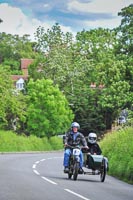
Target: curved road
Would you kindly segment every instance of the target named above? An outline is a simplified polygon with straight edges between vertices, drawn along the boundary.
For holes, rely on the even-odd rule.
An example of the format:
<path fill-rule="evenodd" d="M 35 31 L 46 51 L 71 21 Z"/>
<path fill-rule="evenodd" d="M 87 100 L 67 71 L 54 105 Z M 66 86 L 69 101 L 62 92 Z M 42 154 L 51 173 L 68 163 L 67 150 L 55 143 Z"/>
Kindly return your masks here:
<path fill-rule="evenodd" d="M 133 186 L 125 183 L 107 175 L 104 183 L 100 183 L 100 177 L 97 175 L 79 175 L 77 181 L 70 180 L 67 178 L 67 174 L 63 174 L 63 165 L 62 167 L 63 159 L 63 152 L 51 152 L 46 153 L 10 154 L 0 154 L 0 200 L 62 200 L 122 200 L 133 200 Z"/>

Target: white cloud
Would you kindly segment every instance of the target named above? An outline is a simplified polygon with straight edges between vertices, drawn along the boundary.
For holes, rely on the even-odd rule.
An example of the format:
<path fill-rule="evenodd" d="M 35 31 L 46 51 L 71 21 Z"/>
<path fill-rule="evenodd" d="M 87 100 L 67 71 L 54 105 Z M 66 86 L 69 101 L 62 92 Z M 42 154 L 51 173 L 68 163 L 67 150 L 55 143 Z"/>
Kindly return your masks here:
<path fill-rule="evenodd" d="M 111 17 L 105 18 L 105 15 L 102 20 L 100 17 L 99 19 L 95 18 L 95 20 L 93 17 L 93 21 L 90 17 L 88 20 L 81 20 L 83 21 L 78 20 L 85 30 L 93 29 L 96 28 L 100 27 L 104 28 L 108 28 L 112 29 L 119 26 L 121 22 L 121 16 L 118 16 L 118 12 L 120 12 L 122 8 L 128 6 L 133 3 L 133 1 L 131 0 L 93 0 L 89 2 L 85 3 L 80 2 L 77 0 L 73 0 L 68 3 L 68 8 L 69 12 L 74 13 L 81 13 L 85 15 L 87 14 L 98 13 L 102 15 L 102 14 L 106 13 L 112 15 L 112 19 Z"/>
<path fill-rule="evenodd" d="M 7 3 L 2 3 L 4 4 L 0 4 L 0 17 L 3 21 L 4 22 L 0 24 L 0 32 L 4 32 L 9 33 L 15 35 L 13 34 L 18 34 L 19 36 L 23 36 L 24 34 L 28 34 L 30 35 L 32 40 L 34 40 L 34 34 L 39 26 L 41 26 L 45 28 L 45 30 L 46 30 L 55 24 L 55 21 L 49 21 L 44 23 L 34 18 L 30 18 L 24 14 L 21 10 L 21 9 L 14 7 L 9 6 Z M 67 27 L 62 25 L 60 25 L 63 32 L 72 32 L 71 27 Z"/>
<path fill-rule="evenodd" d="M 89 21 L 91 20 L 82 22 L 84 27 L 89 27 L 88 28 L 88 29 L 92 29 L 99 28 L 99 27 L 112 29 L 118 27 L 120 25 L 121 19 L 119 16 L 118 18 L 114 19 L 101 20 Z M 86 28 L 84 29 L 87 30 Z"/>
<path fill-rule="evenodd" d="M 12 7 L 5 3 L 4 4 L 0 4 L 0 17 L 3 21 L 4 22 L 0 24 L 0 32 L 4 32 L 12 34 L 17 34 L 21 36 L 25 35 L 23 34 L 29 34 L 31 37 L 32 40 L 34 38 L 34 34 L 39 26 L 44 26 L 47 30 L 50 26 L 50 24 L 40 22 L 39 20 L 35 19 L 31 18 L 33 19 L 28 18 L 19 8 Z"/>
<path fill-rule="evenodd" d="M 129 4 L 133 3 L 133 1 L 131 0 L 93 0 L 90 2 L 86 3 L 82 3 L 77 0 L 73 0 L 68 3 L 68 9 L 70 12 L 74 12 L 91 13 L 89 12 L 94 13 L 111 13 L 116 16 L 118 12 L 120 12 L 122 8 L 127 7 L 125 6 L 129 6 Z"/>

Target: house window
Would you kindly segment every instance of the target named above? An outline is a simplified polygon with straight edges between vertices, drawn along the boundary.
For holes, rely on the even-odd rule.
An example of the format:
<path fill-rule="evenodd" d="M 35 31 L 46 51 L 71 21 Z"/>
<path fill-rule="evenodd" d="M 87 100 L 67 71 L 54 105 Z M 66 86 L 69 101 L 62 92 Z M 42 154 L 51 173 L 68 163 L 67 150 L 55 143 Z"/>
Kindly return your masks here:
<path fill-rule="evenodd" d="M 21 77 L 16 83 L 16 88 L 19 90 L 23 90 L 24 88 L 24 81 Z"/>

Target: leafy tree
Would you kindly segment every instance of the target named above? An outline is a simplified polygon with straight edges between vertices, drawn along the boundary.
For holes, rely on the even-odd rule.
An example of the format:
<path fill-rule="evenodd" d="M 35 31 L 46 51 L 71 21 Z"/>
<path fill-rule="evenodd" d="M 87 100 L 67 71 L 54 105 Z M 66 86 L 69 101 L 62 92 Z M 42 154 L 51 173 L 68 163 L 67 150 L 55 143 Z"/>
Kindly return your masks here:
<path fill-rule="evenodd" d="M 119 37 L 119 44 L 118 48 L 121 53 L 127 55 L 132 55 L 133 51 L 133 4 L 129 5 L 129 6 L 122 9 L 121 12 L 118 13 L 118 16 L 122 16 L 121 25 L 116 29 L 117 31 L 117 33 Z"/>
<path fill-rule="evenodd" d="M 24 95 L 18 91 L 15 90 L 13 84 L 13 83 L 10 77 L 9 71 L 7 70 L 1 66 L 0 67 L 0 125 L 2 128 L 11 129 L 13 128 L 12 124 L 13 120 L 14 120 L 18 119 L 18 125 L 17 123 L 18 129 L 22 129 L 21 128 L 19 125 L 20 122 L 20 124 L 26 121 L 26 97 L 22 96 Z"/>
<path fill-rule="evenodd" d="M 69 107 L 68 103 L 65 97 L 59 90 L 57 86 L 53 86 L 53 82 L 50 80 L 41 79 L 41 80 L 34 81 L 31 79 L 28 84 L 28 89 L 29 103 L 27 112 L 28 118 L 28 131 L 33 134 L 37 135 L 39 137 L 47 136 L 49 138 L 54 135 L 61 133 L 64 133 L 68 128 L 73 118 L 73 116 L 72 112 Z"/>
<path fill-rule="evenodd" d="M 110 129 L 113 121 L 117 117 L 120 110 L 131 104 L 132 100 L 132 89 L 133 91 L 132 82 L 133 71 L 132 64 L 132 57 L 128 55 L 120 54 L 116 50 L 122 42 L 119 38 L 116 30 L 103 29 L 101 28 L 88 31 L 83 30 L 83 31 L 77 33 L 75 42 L 69 36 L 69 40 L 64 40 L 65 36 L 61 31 L 58 25 L 44 33 L 44 28 L 39 28 L 36 34 L 38 38 L 38 49 L 43 52 L 47 52 L 47 54 L 41 54 L 36 63 L 32 67 L 30 71 L 31 76 L 35 79 L 46 78 L 52 79 L 54 84 L 58 84 L 61 91 L 63 91 L 72 108 L 72 109 L 75 114 L 75 118 L 81 125 L 86 133 L 89 130 L 93 130 L 98 132 L 102 130 Z M 92 83 L 94 82 L 95 88 L 91 88 Z M 40 73 L 38 73 L 40 69 Z"/>
<path fill-rule="evenodd" d="M 104 87 L 101 92 L 102 92 L 102 94 L 99 98 L 98 103 L 101 107 L 103 113 L 105 117 L 106 125 L 107 129 L 110 129 L 112 125 L 112 123 L 117 117 L 121 109 L 122 109 L 126 106 L 127 102 L 131 102 L 132 100 L 130 92 L 130 84 L 124 79 L 124 75 L 126 71 L 126 67 L 122 61 L 116 60 L 115 56 L 114 58 L 112 58 L 106 57 L 102 62 L 98 64 L 98 68 L 96 68 L 100 70 L 98 72 L 99 77 L 99 81 L 102 81 Z"/>
<path fill-rule="evenodd" d="M 19 69 L 20 65 L 19 65 L 21 57 L 22 58 L 35 58 L 37 54 L 34 49 L 35 43 L 36 42 L 30 42 L 29 38 L 29 35 L 25 35 L 21 37 L 20 37 L 17 35 L 15 35 L 7 34 L 3 32 L 4 33 L 0 33 L 0 62 L 4 67 L 8 63 L 12 72 L 18 70 L 19 72 Z M 16 63 L 17 61 L 17 65 Z"/>
<path fill-rule="evenodd" d="M 121 23 L 119 27 L 116 30 L 118 41 L 117 45 L 115 45 L 115 48 L 114 48 L 117 59 L 122 61 L 126 67 L 125 72 L 123 75 L 124 80 L 128 82 L 130 86 L 130 95 L 133 100 L 133 63 L 133 55 L 132 57 L 133 51 L 133 4 L 132 4 L 127 7 L 124 8 L 117 14 L 122 17 Z M 127 103 L 126 107 L 130 109 L 131 109 L 132 105 L 132 103 L 131 101 L 127 101 Z"/>
<path fill-rule="evenodd" d="M 98 90 L 100 85 L 105 86 L 100 91 L 95 94 L 96 99 L 97 103 L 97 107 L 102 108 L 98 111 L 101 119 L 103 119 L 106 126 L 106 129 L 110 129 L 112 125 L 113 120 L 117 117 L 120 110 L 126 107 L 126 105 L 131 105 L 132 99 L 133 97 L 131 92 L 132 82 L 132 77 L 131 79 L 133 67 L 132 69 L 131 65 L 126 65 L 126 57 L 120 58 L 116 53 L 115 49 L 117 45 L 121 42 L 117 37 L 117 33 L 113 30 L 103 29 L 99 29 L 88 31 L 83 30 L 80 34 L 79 32 L 76 37 L 78 46 L 77 47 L 78 51 L 85 57 L 89 59 L 93 63 L 92 68 L 93 72 L 89 71 L 90 79 L 94 82 L 96 86 L 95 90 L 99 91 Z M 132 59 L 129 55 L 127 59 L 129 63 Z"/>
<path fill-rule="evenodd" d="M 115 104 L 113 101 L 111 105 L 112 107 L 114 105 L 113 110 L 108 103 L 103 103 L 102 94 L 103 96 L 102 90 L 98 88 L 101 84 L 108 88 L 109 92 L 110 83 L 106 82 L 112 78 L 112 74 L 108 72 L 112 66 L 107 62 L 113 63 L 114 57 L 113 47 L 116 42 L 115 32 L 108 30 L 100 29 L 88 31 L 82 31 L 81 33 L 77 33 L 76 40 L 75 42 L 67 43 L 67 45 L 61 45 L 65 43 L 63 39 L 63 35 L 58 27 L 56 27 L 57 32 L 54 27 L 51 32 L 50 30 L 46 33 L 40 30 L 39 32 L 42 36 L 38 35 L 38 40 L 41 41 L 38 48 L 48 50 L 48 55 L 39 57 L 38 61 L 30 70 L 30 75 L 36 79 L 44 77 L 52 79 L 54 84 L 58 84 L 61 91 L 63 91 L 70 104 L 75 115 L 75 120 L 81 123 L 81 127 L 83 127 L 83 132 L 90 130 L 97 131 L 104 130 L 106 126 L 110 128 L 114 117 L 113 111 Z M 96 86 L 95 90 L 90 88 L 92 82 L 95 82 Z M 41 73 L 37 72 L 39 66 L 41 69 Z M 114 81 L 115 81 L 116 77 L 120 75 L 116 74 Z M 110 119 L 108 123 L 106 119 Z M 123 72 L 121 69 L 119 73 Z M 103 63 L 105 62 L 107 66 Z M 113 73 L 115 74 L 115 70 Z"/>
<path fill-rule="evenodd" d="M 54 47 L 59 48 L 62 46 L 65 46 L 69 44 L 71 44 L 72 40 L 72 34 L 68 32 L 65 35 L 61 30 L 61 28 L 58 23 L 55 23 L 55 25 L 53 25 L 51 29 L 47 29 L 47 31 L 45 31 L 44 27 L 39 26 L 35 34 L 35 38 L 37 42 L 36 45 L 36 50 L 40 52 L 48 52 L 52 50 L 50 49 L 56 48 Z"/>
<path fill-rule="evenodd" d="M 116 45 L 116 35 L 115 31 L 107 29 L 99 28 L 97 29 L 95 29 L 87 31 L 83 30 L 83 31 L 77 33 L 76 38 L 76 51 L 80 53 L 82 56 L 87 58 L 88 59 L 92 60 L 94 64 L 100 61 L 104 55 L 105 54 L 112 54 L 113 52 L 113 47 L 115 43 Z"/>

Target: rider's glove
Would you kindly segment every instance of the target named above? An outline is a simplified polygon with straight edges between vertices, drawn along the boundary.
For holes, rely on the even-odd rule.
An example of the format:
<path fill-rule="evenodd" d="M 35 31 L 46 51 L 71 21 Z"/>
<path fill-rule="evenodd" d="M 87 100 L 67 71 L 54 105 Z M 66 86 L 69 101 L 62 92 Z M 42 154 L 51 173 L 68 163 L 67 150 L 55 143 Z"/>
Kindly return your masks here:
<path fill-rule="evenodd" d="M 66 143 L 65 142 L 64 147 L 67 147 L 69 145 Z"/>
<path fill-rule="evenodd" d="M 87 146 L 84 147 L 87 149 L 89 149 L 89 147 Z"/>

